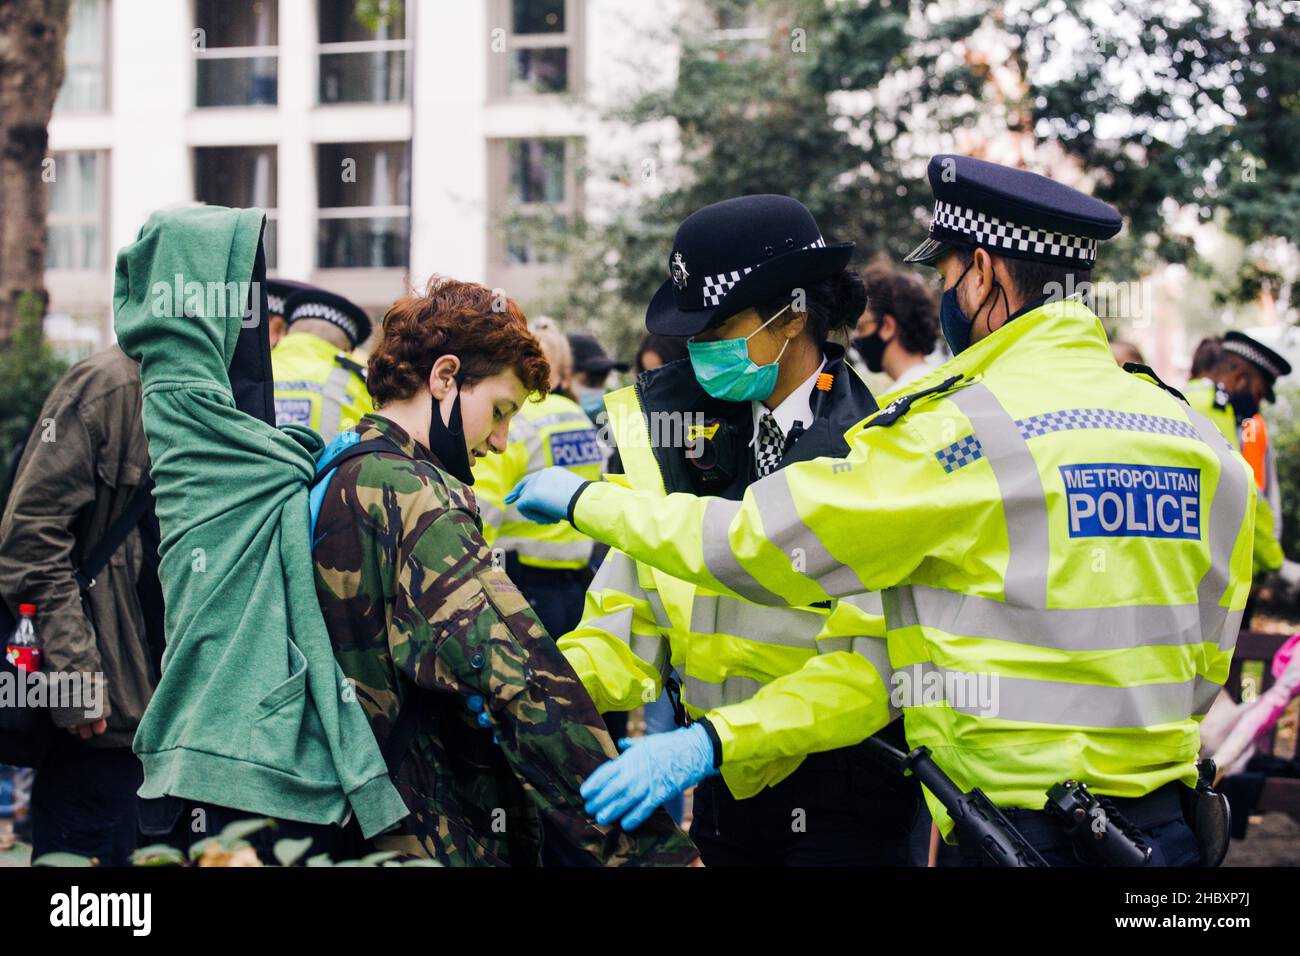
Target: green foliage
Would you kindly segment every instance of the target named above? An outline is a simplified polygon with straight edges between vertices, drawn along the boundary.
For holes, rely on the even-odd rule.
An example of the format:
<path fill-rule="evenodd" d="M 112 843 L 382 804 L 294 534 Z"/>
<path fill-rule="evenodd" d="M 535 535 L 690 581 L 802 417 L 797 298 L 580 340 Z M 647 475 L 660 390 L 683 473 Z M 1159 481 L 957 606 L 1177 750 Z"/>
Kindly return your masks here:
<path fill-rule="evenodd" d="M 29 293 L 19 298 L 17 324 L 11 339 L 0 348 L 0 469 L 0 483 L 7 482 L 10 450 L 19 441 L 27 437 L 36 421 L 45 398 L 66 369 L 66 364 L 58 359 L 42 338 L 43 305 L 38 297 Z M 8 489 L 0 488 L 0 495 Z"/>
<path fill-rule="evenodd" d="M 376 32 L 383 26 L 403 19 L 405 15 L 405 9 L 404 0 L 356 0 L 354 8 L 354 19 L 369 31 Z"/>
<path fill-rule="evenodd" d="M 1300 556 L 1300 414 L 1300 386 L 1286 389 L 1278 389 L 1276 406 L 1265 406 L 1269 441 L 1276 457 L 1283 526 L 1281 539 L 1284 553 L 1293 560 Z"/>

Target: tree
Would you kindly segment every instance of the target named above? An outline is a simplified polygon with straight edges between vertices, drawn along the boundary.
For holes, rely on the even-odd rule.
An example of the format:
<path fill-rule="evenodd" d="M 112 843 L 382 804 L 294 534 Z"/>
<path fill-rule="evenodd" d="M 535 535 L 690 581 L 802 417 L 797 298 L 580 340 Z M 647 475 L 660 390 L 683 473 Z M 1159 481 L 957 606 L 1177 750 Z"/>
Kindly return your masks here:
<path fill-rule="evenodd" d="M 64 73 L 63 49 L 70 18 L 70 0 L 5 0 L 0 5 L 0 344 L 13 337 L 23 296 L 34 296 L 42 310 L 48 298 L 44 285 L 46 242 L 47 182 L 44 174 L 48 135 L 47 128 Z"/>

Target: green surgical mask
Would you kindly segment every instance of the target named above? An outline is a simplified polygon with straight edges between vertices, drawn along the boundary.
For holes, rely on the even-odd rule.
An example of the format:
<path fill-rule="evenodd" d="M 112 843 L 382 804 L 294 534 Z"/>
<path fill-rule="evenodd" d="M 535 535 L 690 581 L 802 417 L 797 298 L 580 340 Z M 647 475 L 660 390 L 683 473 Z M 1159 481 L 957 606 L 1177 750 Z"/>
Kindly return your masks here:
<path fill-rule="evenodd" d="M 720 400 L 740 402 L 766 399 L 771 395 L 776 385 L 779 369 L 779 360 L 789 342 L 788 338 L 774 362 L 759 367 L 750 357 L 747 344 L 748 340 L 789 309 L 788 305 L 748 336 L 705 342 L 687 341 L 688 352 L 697 380 L 709 395 Z"/>

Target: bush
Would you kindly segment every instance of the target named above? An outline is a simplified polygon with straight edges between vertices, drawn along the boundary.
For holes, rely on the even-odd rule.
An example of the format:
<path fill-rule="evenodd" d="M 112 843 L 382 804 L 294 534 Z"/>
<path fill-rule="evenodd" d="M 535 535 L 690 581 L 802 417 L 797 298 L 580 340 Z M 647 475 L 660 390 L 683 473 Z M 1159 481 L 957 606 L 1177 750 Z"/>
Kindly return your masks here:
<path fill-rule="evenodd" d="M 67 365 L 54 354 L 42 337 L 43 308 L 38 297 L 29 293 L 19 299 L 17 321 L 12 339 L 0 348 L 0 501 L 7 490 L 11 451 L 18 442 L 27 438 L 36 422 L 43 404 L 50 391 L 67 369 Z"/>
<path fill-rule="evenodd" d="M 1277 403 L 1266 407 L 1269 440 L 1276 456 L 1278 479 L 1280 489 L 1283 531 L 1281 540 L 1285 554 L 1294 561 L 1300 559 L 1300 415 L 1300 387 L 1277 389 Z"/>

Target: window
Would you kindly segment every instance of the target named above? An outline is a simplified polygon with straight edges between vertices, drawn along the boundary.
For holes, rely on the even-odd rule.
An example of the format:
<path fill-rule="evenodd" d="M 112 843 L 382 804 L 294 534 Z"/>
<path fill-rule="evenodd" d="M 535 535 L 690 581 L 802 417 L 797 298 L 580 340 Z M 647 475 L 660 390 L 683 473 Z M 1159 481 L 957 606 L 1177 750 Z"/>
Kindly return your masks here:
<path fill-rule="evenodd" d="M 65 76 L 54 107 L 57 112 L 96 112 L 105 110 L 107 106 L 106 87 L 108 39 L 107 0 L 74 0 L 71 10 L 71 18 L 65 44 Z"/>
<path fill-rule="evenodd" d="M 555 257 L 534 240 L 535 232 L 553 228 L 563 229 L 568 218 L 576 209 L 576 187 L 570 155 L 573 143 L 563 139 L 517 139 L 497 141 L 505 172 L 500 175 L 501 189 L 505 194 L 506 212 L 504 223 L 504 259 L 507 265 L 541 264 L 555 261 Z"/>
<path fill-rule="evenodd" d="M 273 105 L 277 104 L 278 60 L 278 0 L 256 0 L 246 3 L 231 3 L 226 0 L 195 0 L 196 19 L 193 40 L 196 62 L 196 105 L 200 107 L 227 106 Z"/>
<path fill-rule="evenodd" d="M 407 142 L 389 143 L 319 144 L 317 148 L 318 216 L 318 268 L 407 268 L 409 260 L 410 194 L 410 150 Z"/>
<path fill-rule="evenodd" d="M 47 221 L 47 268 L 51 270 L 95 271 L 103 269 L 105 261 L 104 246 L 104 203 L 106 175 L 106 154 L 99 152 L 54 152 Z"/>
<path fill-rule="evenodd" d="M 231 147 L 202 147 L 194 149 L 195 198 L 204 203 L 240 208 L 257 207 L 266 211 L 268 219 L 264 240 L 268 269 L 276 269 L 277 233 L 277 151 L 275 146 L 235 146 Z"/>
<path fill-rule="evenodd" d="M 494 92 L 499 96 L 523 96 L 571 92 L 578 88 L 577 66 L 578 4 L 572 0 L 497 0 L 498 21 L 508 20 L 508 39 L 504 55 L 493 56 L 490 61 L 496 67 L 493 79 Z"/>
<path fill-rule="evenodd" d="M 383 0 L 363 6 L 372 7 L 374 14 L 358 14 L 359 0 L 319 0 L 319 100 L 321 104 L 344 103 L 379 103 L 404 102 L 407 96 L 409 38 L 406 6 L 403 0 Z"/>

